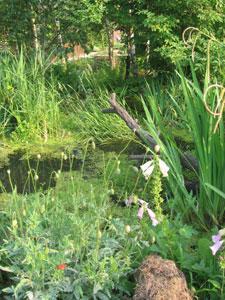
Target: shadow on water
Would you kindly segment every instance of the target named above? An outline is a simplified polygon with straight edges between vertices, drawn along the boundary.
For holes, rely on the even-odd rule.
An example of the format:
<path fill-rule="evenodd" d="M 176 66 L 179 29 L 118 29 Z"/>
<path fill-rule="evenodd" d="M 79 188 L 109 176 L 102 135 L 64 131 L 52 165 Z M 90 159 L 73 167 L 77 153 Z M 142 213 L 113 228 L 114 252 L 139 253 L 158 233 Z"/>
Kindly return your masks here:
<path fill-rule="evenodd" d="M 49 155 L 43 155 L 38 159 L 37 155 L 28 156 L 26 152 L 21 150 L 8 155 L 7 162 L 2 163 L 0 166 L 0 193 L 11 193 L 16 187 L 16 191 L 21 194 L 26 193 L 31 193 L 40 190 L 44 191 L 51 187 L 56 187 L 56 178 L 58 171 L 63 172 L 67 172 L 77 170 L 83 170 L 83 179 L 88 179 L 88 177 L 95 175 L 99 166 L 103 160 L 103 153 L 106 155 L 112 153 L 119 154 L 117 153 L 132 154 L 143 152 L 144 148 L 137 144 L 130 142 L 132 143 L 117 143 L 100 147 L 93 151 L 89 147 L 84 159 L 84 150 L 77 148 L 66 154 L 66 160 L 64 155 L 59 155 L 57 157 Z M 37 180 L 35 180 L 35 175 L 39 175 Z"/>
<path fill-rule="evenodd" d="M 68 156 L 66 159 L 62 157 L 58 158 L 46 156 L 41 157 L 39 160 L 37 156 L 32 156 L 27 159 L 24 152 L 19 151 L 9 155 L 7 163 L 0 167 L 0 193 L 5 192 L 9 193 L 16 188 L 18 193 L 31 193 L 37 190 L 46 190 L 50 187 L 55 187 L 56 183 L 56 175 L 59 170 L 62 172 L 67 172 L 73 170 L 77 170 L 81 169 L 83 162 L 81 158 L 76 157 L 76 155 Z M 39 179 L 35 178 L 35 174 L 37 174 Z"/>

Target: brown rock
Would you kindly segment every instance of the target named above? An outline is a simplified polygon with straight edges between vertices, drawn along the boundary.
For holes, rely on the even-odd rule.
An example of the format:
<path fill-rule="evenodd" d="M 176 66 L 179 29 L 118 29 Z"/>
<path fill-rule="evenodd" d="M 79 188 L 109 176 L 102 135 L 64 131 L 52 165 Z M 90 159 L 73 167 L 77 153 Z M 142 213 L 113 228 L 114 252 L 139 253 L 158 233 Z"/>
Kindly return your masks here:
<path fill-rule="evenodd" d="M 184 275 L 176 266 L 174 262 L 170 260 L 166 260 L 156 255 L 149 255 L 144 261 L 138 270 L 136 274 L 137 284 L 133 300 L 191 300 L 193 299 L 187 285 Z"/>

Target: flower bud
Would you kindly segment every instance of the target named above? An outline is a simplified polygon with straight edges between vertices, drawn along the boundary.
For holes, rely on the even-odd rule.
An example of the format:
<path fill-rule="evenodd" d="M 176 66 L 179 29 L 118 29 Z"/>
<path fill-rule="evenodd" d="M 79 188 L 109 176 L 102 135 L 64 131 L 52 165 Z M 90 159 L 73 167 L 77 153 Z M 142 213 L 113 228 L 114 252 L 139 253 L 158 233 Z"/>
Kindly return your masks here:
<path fill-rule="evenodd" d="M 100 239 L 101 239 L 102 235 L 102 233 L 99 229 L 97 233 L 97 238 Z"/>
<path fill-rule="evenodd" d="M 154 148 L 155 153 L 159 153 L 160 151 L 160 146 L 158 145 L 157 144 Z"/>
<path fill-rule="evenodd" d="M 7 171 L 8 175 L 10 175 L 11 171 L 9 168 Z"/>
<path fill-rule="evenodd" d="M 108 191 L 110 195 L 114 195 L 115 192 L 113 188 L 112 188 Z"/>
<path fill-rule="evenodd" d="M 39 160 L 41 159 L 41 155 L 39 153 L 37 156 L 38 161 Z"/>
<path fill-rule="evenodd" d="M 130 225 L 126 225 L 125 227 L 125 231 L 128 235 L 131 231 L 131 229 Z"/>
<path fill-rule="evenodd" d="M 134 172 L 138 173 L 139 171 L 139 170 L 136 166 L 132 166 L 132 168 L 134 171 Z"/>
<path fill-rule="evenodd" d="M 96 145 L 94 141 L 92 141 L 91 145 L 93 150 L 97 149 L 96 148 Z"/>
<path fill-rule="evenodd" d="M 135 195 L 133 197 L 133 203 L 136 204 L 138 203 L 138 197 L 139 196 Z"/>
<path fill-rule="evenodd" d="M 35 173 L 34 179 L 36 182 L 39 178 L 40 177 L 36 174 Z"/>
<path fill-rule="evenodd" d="M 220 237 L 225 236 L 225 228 L 224 228 L 220 230 L 219 231 L 219 235 L 222 236 Z"/>
<path fill-rule="evenodd" d="M 44 213 L 45 211 L 45 205 L 42 205 L 41 208 L 41 213 Z"/>
<path fill-rule="evenodd" d="M 15 230 L 18 226 L 18 223 L 16 219 L 15 218 L 12 222 L 12 226 Z"/>
<path fill-rule="evenodd" d="M 120 175 L 121 171 L 119 167 L 117 167 L 116 172 L 117 175 Z"/>

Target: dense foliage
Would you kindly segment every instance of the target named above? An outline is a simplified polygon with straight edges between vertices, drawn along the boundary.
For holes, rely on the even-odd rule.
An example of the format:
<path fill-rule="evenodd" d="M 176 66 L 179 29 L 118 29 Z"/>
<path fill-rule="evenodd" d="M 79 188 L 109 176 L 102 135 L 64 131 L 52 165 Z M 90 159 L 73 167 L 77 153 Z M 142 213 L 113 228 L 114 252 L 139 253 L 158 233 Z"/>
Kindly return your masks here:
<path fill-rule="evenodd" d="M 110 36 L 113 30 L 120 30 L 123 35 L 123 44 L 129 56 L 135 50 L 133 63 L 145 68 L 148 71 L 158 70 L 169 71 L 172 65 L 182 60 L 182 63 L 187 63 L 190 53 L 182 40 L 182 34 L 187 27 L 194 27 L 210 37 L 206 39 L 198 32 L 193 33 L 191 47 L 196 43 L 196 63 L 202 65 L 205 51 L 209 39 L 214 41 L 214 54 L 219 65 L 222 61 L 221 53 L 216 53 L 220 48 L 215 41 L 222 42 L 224 35 L 225 5 L 223 1 L 217 0 L 208 0 L 162 1 L 142 1 L 138 0 L 122 1 L 91 0 L 73 1 L 69 0 L 53 1 L 43 1 L 37 0 L 29 1 L 29 5 L 24 1 L 2 1 L 0 9 L 0 41 L 2 47 L 11 47 L 19 50 L 21 45 L 25 45 L 29 48 L 38 47 L 49 51 L 53 49 L 64 50 L 63 45 L 67 45 L 67 49 L 76 44 L 80 44 L 86 49 L 102 40 L 102 34 L 107 37 L 102 41 L 108 40 L 109 46 L 112 46 Z M 198 68 L 203 67 L 197 64 Z"/>
<path fill-rule="evenodd" d="M 89 300 L 126 299 L 134 294 L 136 269 L 147 255 L 156 254 L 174 261 L 185 275 L 190 290 L 197 299 L 216 300 L 225 298 L 225 253 L 224 248 L 225 218 L 225 125 L 224 121 L 225 101 L 225 41 L 225 4 L 223 0 L 153 0 L 55 0 L 2 0 L 0 4 L 0 135 L 1 139 L 0 174 L 0 299 Z M 117 114 L 106 114 L 112 92 L 116 93 L 117 100 L 146 132 L 155 140 L 156 146 L 152 148 L 145 139 L 140 141 Z M 68 53 L 74 50 L 75 44 L 83 47 L 85 58 L 71 57 Z M 48 172 L 43 177 L 44 163 L 49 153 L 55 163 L 48 168 Z M 16 185 L 19 176 L 26 186 L 19 189 Z M 26 167 L 20 168 L 18 156 Z M 13 172 L 8 166 L 12 159 Z M 115 32 L 121 33 L 115 40 Z"/>

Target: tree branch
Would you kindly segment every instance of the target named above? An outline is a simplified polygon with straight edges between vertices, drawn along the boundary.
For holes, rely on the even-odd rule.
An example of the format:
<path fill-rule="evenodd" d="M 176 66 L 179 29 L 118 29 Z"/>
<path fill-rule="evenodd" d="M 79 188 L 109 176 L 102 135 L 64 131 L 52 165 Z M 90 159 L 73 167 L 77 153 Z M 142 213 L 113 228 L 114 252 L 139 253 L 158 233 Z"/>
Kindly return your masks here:
<path fill-rule="evenodd" d="M 116 95 L 114 92 L 109 100 L 110 106 L 110 108 L 104 109 L 101 111 L 104 113 L 116 113 L 120 118 L 124 120 L 127 126 L 134 132 L 137 137 L 149 147 L 153 150 L 157 143 L 156 142 L 153 137 L 138 124 L 137 121 L 132 118 L 129 114 L 116 100 Z M 181 162 L 184 167 L 189 169 L 192 170 L 198 170 L 198 163 L 195 157 L 187 153 L 182 153 L 181 156 Z M 142 155 L 137 158 L 140 159 L 146 157 L 146 155 Z"/>

